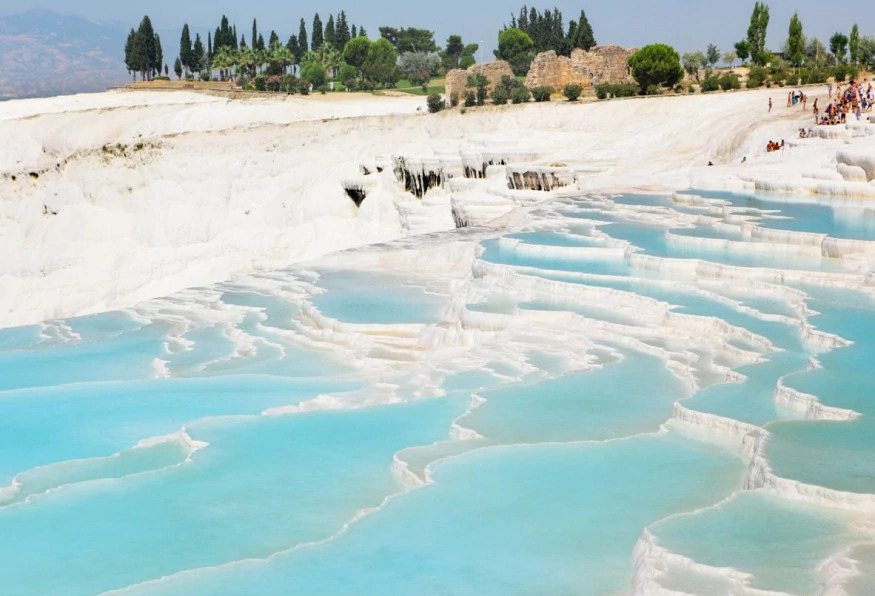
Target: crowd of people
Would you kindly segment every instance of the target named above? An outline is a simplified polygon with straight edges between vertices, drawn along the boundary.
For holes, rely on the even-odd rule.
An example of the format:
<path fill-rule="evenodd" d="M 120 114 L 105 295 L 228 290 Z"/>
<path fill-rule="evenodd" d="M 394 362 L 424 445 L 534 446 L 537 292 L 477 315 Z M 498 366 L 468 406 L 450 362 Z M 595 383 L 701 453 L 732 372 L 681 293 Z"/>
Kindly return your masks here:
<path fill-rule="evenodd" d="M 842 124 L 847 121 L 848 115 L 853 114 L 857 121 L 862 119 L 862 113 L 871 113 L 875 96 L 872 83 L 865 83 L 851 82 L 845 89 L 840 83 L 836 88 L 835 96 L 833 99 L 832 84 L 828 86 L 830 102 L 821 115 L 815 99 L 814 107 L 815 124 L 820 125 L 829 125 Z"/>
<path fill-rule="evenodd" d="M 785 141 L 782 139 L 780 143 L 770 140 L 767 144 L 767 152 L 772 152 L 779 151 L 783 149 L 785 145 Z"/>

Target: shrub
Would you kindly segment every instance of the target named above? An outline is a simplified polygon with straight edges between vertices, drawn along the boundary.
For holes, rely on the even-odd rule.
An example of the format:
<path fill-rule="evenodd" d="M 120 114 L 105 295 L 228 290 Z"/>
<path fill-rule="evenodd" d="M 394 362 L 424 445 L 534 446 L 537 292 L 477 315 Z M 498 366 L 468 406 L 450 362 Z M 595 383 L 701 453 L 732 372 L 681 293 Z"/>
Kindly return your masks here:
<path fill-rule="evenodd" d="M 647 87 L 646 94 L 651 96 L 660 95 L 662 91 L 660 86 L 653 84 L 652 84 Z"/>
<path fill-rule="evenodd" d="M 348 64 L 344 64 L 344 65 L 340 67 L 338 74 L 338 79 L 347 87 L 351 87 L 346 82 L 350 80 L 354 81 L 357 77 L 357 73 L 356 68 Z"/>
<path fill-rule="evenodd" d="M 506 104 L 509 98 L 509 92 L 505 88 L 498 84 L 493 90 L 491 96 L 492 100 L 495 105 L 502 105 Z"/>
<path fill-rule="evenodd" d="M 475 93 L 476 101 L 476 105 L 484 106 L 488 93 L 487 88 L 489 81 L 484 75 L 480 74 L 468 75 L 466 83 L 466 87 L 473 88 Z"/>
<path fill-rule="evenodd" d="M 265 86 L 267 91 L 277 92 L 281 90 L 282 80 L 282 76 L 277 75 L 273 75 L 268 78 L 265 82 Z"/>
<path fill-rule="evenodd" d="M 427 97 L 427 105 L 429 113 L 436 113 L 442 110 L 446 107 L 443 98 L 438 94 L 432 94 Z"/>
<path fill-rule="evenodd" d="M 707 78 L 703 80 L 700 86 L 703 93 L 707 93 L 715 91 L 720 88 L 720 83 L 718 77 L 713 76 Z"/>
<path fill-rule="evenodd" d="M 510 95 L 512 103 L 515 104 L 527 103 L 530 99 L 530 93 L 528 89 L 523 85 L 515 88 L 512 90 Z"/>
<path fill-rule="evenodd" d="M 849 67 L 845 65 L 839 65 L 835 66 L 832 70 L 832 75 L 835 79 L 836 83 L 844 82 L 847 78 L 849 73 Z"/>
<path fill-rule="evenodd" d="M 551 96 L 554 91 L 552 87 L 548 86 L 540 86 L 532 89 L 531 92 L 533 97 L 536 102 L 545 102 L 550 101 Z"/>
<path fill-rule="evenodd" d="M 238 76 L 236 81 L 236 85 L 241 88 L 246 87 L 249 82 L 249 80 L 246 76 L 242 75 Z"/>
<path fill-rule="evenodd" d="M 461 57 L 459 64 L 459 68 L 465 70 L 474 65 L 476 61 L 473 55 L 466 55 Z"/>
<path fill-rule="evenodd" d="M 327 84 L 323 83 L 323 84 L 318 86 L 316 89 L 319 93 L 324 95 L 325 94 L 329 91 L 329 88 Z"/>
<path fill-rule="evenodd" d="M 281 82 L 281 89 L 289 93 L 294 93 L 297 89 L 298 84 L 295 75 L 283 75 Z"/>
<path fill-rule="evenodd" d="M 761 67 L 751 67 L 748 75 L 747 88 L 753 89 L 762 86 L 766 80 L 767 76 L 767 73 L 765 69 Z"/>
<path fill-rule="evenodd" d="M 266 91 L 266 84 L 267 78 L 265 74 L 260 74 L 255 77 L 254 82 L 255 89 L 258 91 Z"/>
<path fill-rule="evenodd" d="M 159 81 L 169 81 L 171 80 L 169 76 L 157 76 L 152 80 Z"/>
<path fill-rule="evenodd" d="M 799 76 L 800 84 L 825 84 L 828 78 L 828 73 L 826 70 L 818 68 L 807 68 L 801 70 Z"/>
<path fill-rule="evenodd" d="M 618 84 L 608 83 L 604 83 L 596 86 L 596 94 L 599 99 L 605 99 L 609 97 L 629 97 L 637 95 L 640 93 L 640 89 L 637 84 L 631 83 L 624 83 Z"/>
<path fill-rule="evenodd" d="M 298 87 L 298 91 L 303 95 L 308 95 L 310 91 L 311 83 L 304 79 L 298 79 L 297 82 Z"/>
<path fill-rule="evenodd" d="M 465 92 L 465 96 L 464 103 L 465 107 L 472 107 L 477 105 L 477 100 L 474 91 L 470 90 Z"/>
<path fill-rule="evenodd" d="M 460 99 L 459 94 L 457 91 L 453 91 L 450 95 L 450 102 L 449 102 L 451 107 L 455 107 L 459 105 Z"/>
<path fill-rule="evenodd" d="M 204 82 L 207 82 L 211 80 L 211 73 L 208 71 L 201 71 L 199 77 L 200 75 L 200 80 Z"/>
<path fill-rule="evenodd" d="M 576 101 L 580 96 L 583 90 L 582 85 L 571 83 L 573 84 L 567 84 L 563 89 L 563 95 L 570 101 Z"/>
<path fill-rule="evenodd" d="M 720 88 L 724 91 L 739 89 L 741 87 L 738 75 L 732 73 L 728 73 L 719 77 L 719 84 Z"/>
<path fill-rule="evenodd" d="M 326 73 L 324 68 L 319 62 L 310 62 L 304 66 L 301 72 L 301 78 L 312 84 L 314 88 L 318 88 L 326 82 Z"/>

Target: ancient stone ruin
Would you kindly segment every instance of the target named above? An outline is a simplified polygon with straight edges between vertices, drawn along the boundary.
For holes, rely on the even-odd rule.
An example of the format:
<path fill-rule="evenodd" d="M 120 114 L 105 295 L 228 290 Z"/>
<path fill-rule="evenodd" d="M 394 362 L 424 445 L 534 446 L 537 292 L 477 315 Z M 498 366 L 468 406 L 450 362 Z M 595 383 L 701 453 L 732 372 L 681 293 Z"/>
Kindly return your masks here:
<path fill-rule="evenodd" d="M 509 63 L 502 60 L 481 64 L 474 64 L 466 70 L 458 69 L 453 69 L 447 73 L 445 84 L 447 98 L 454 92 L 458 93 L 461 102 L 464 97 L 468 76 L 482 73 L 488 80 L 487 90 L 490 94 L 503 76 L 507 75 L 513 77 L 514 75 L 511 67 Z"/>
<path fill-rule="evenodd" d="M 528 73 L 526 80 L 526 87 L 551 86 L 558 92 L 568 84 L 577 83 L 587 89 L 603 83 L 622 83 L 633 82 L 628 64 L 628 59 L 636 49 L 627 50 L 615 44 L 605 46 L 597 46 L 588 51 L 577 48 L 573 50 L 570 57 L 558 56 L 553 50 L 537 54 Z"/>

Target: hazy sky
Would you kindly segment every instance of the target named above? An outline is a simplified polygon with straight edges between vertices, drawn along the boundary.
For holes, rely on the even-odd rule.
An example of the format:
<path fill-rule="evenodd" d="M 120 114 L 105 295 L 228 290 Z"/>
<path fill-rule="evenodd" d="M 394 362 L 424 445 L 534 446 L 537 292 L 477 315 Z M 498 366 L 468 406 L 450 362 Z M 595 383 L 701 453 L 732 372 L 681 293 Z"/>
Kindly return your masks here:
<path fill-rule="evenodd" d="M 363 24 L 374 38 L 380 25 L 417 26 L 434 29 L 439 46 L 450 33 L 461 33 L 466 43 L 484 41 L 487 51 L 495 46 L 498 31 L 522 5 L 521 0 L 493 0 L 478 2 L 467 0 L 442 0 L 431 2 L 411 0 L 371 0 L 331 3 L 278 0 L 152 0 L 148 2 L 105 0 L 24 0 L 0 0 L 0 15 L 35 8 L 44 8 L 67 14 L 75 14 L 97 20 L 118 20 L 135 25 L 144 13 L 148 13 L 156 27 L 163 30 L 180 28 L 183 22 L 214 29 L 223 11 L 248 39 L 253 17 L 257 18 L 260 30 L 276 29 L 283 41 L 296 32 L 299 19 L 304 16 L 310 29 L 314 12 L 318 11 L 325 23 L 328 15 L 344 9 L 352 23 Z M 614 0 L 582 3 L 545 1 L 534 4 L 539 10 L 556 5 L 562 12 L 566 22 L 577 18 L 581 8 L 585 9 L 599 43 L 642 46 L 654 42 L 667 42 L 682 51 L 702 49 L 710 42 L 725 50 L 745 35 L 754 2 L 729 0 Z M 777 51 L 786 37 L 790 16 L 798 10 L 806 35 L 815 35 L 825 42 L 837 29 L 847 33 L 856 21 L 863 34 L 875 35 L 875 10 L 863 3 L 839 4 L 817 0 L 774 0 L 769 3 L 771 14 L 767 46 Z M 167 50 L 173 45 L 165 42 Z"/>

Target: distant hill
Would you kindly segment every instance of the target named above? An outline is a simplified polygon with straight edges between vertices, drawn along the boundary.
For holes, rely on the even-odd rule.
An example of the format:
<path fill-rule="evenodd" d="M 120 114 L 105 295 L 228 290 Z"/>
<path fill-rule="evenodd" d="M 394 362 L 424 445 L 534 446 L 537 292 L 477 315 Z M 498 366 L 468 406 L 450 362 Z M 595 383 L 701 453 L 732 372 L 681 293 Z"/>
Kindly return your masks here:
<path fill-rule="evenodd" d="M 123 63 L 123 48 L 129 27 L 119 23 L 100 23 L 79 17 L 62 15 L 47 10 L 31 10 L 18 14 L 0 17 L 0 99 L 46 96 L 102 90 L 131 80 Z"/>

